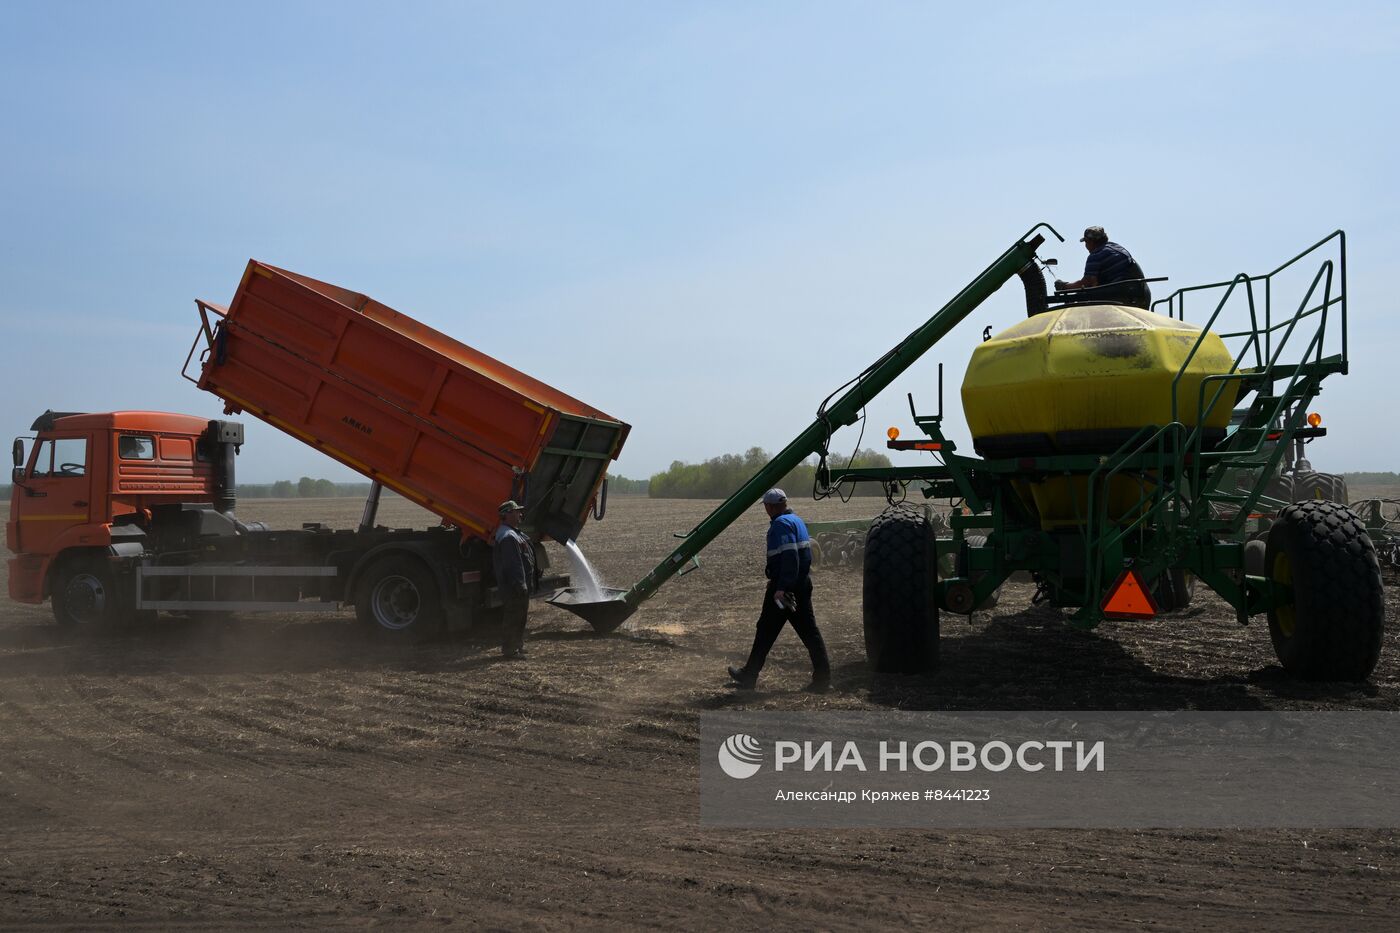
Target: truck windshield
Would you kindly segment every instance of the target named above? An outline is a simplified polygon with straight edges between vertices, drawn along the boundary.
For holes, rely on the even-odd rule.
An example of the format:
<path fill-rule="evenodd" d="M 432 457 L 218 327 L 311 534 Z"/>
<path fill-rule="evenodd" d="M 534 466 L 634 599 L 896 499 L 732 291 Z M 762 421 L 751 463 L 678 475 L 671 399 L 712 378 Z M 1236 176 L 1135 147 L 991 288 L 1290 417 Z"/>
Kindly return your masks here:
<path fill-rule="evenodd" d="M 87 447 L 86 438 L 58 438 L 44 440 L 39 446 L 35 460 L 32 476 L 36 477 L 57 476 L 85 476 Z"/>

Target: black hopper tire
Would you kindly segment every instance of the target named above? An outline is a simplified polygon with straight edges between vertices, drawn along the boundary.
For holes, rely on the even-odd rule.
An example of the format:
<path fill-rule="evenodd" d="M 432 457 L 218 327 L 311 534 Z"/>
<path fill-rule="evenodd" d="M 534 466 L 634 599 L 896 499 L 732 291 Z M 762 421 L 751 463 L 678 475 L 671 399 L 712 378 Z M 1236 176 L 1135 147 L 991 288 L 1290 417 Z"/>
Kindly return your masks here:
<path fill-rule="evenodd" d="M 56 623 L 65 628 L 110 628 L 120 626 L 131 621 L 135 614 L 131 607 L 123 605 L 115 583 L 115 576 L 111 568 L 99 557 L 66 561 L 55 570 L 51 583 L 52 610 Z"/>
<path fill-rule="evenodd" d="M 1266 561 L 1267 549 L 1266 540 L 1262 538 L 1254 538 L 1244 543 L 1243 560 L 1245 574 L 1255 576 L 1268 576 Z"/>
<path fill-rule="evenodd" d="M 892 507 L 876 518 L 867 532 L 863 563 L 863 621 L 867 660 L 874 671 L 884 673 L 923 673 L 936 669 L 939 658 L 939 614 L 931 587 L 934 577 L 932 537 L 923 514 L 908 508 Z"/>
<path fill-rule="evenodd" d="M 429 569 L 417 558 L 402 553 L 379 558 L 362 573 L 355 587 L 355 603 L 357 618 L 371 632 L 390 638 L 420 638 L 435 633 L 439 628 L 443 617 L 441 592 L 437 581 Z"/>
<path fill-rule="evenodd" d="M 989 611 L 997 606 L 1002 588 L 999 586 L 976 607 L 974 611 Z M 973 534 L 966 536 L 964 540 L 969 548 L 979 548 L 987 546 L 989 539 L 984 535 Z M 959 574 L 965 576 L 975 584 L 985 575 L 986 571 L 979 571 L 967 573 L 963 567 L 963 572 Z M 959 564 L 963 565 L 962 554 L 959 554 Z"/>
<path fill-rule="evenodd" d="M 1270 633 L 1277 656 L 1287 671 L 1306 680 L 1363 681 L 1372 673 L 1380 655 L 1384 624 L 1384 591 L 1375 547 L 1359 518 L 1347 507 L 1323 499 L 1298 502 L 1283 509 L 1268 536 L 1264 566 L 1274 583 L 1291 588 L 1291 598 L 1272 607 L 1268 614 Z"/>
<path fill-rule="evenodd" d="M 1160 573 L 1153 586 L 1153 596 L 1161 612 L 1171 612 L 1184 610 L 1190 607 L 1196 587 L 1196 576 L 1183 568 L 1170 568 Z"/>

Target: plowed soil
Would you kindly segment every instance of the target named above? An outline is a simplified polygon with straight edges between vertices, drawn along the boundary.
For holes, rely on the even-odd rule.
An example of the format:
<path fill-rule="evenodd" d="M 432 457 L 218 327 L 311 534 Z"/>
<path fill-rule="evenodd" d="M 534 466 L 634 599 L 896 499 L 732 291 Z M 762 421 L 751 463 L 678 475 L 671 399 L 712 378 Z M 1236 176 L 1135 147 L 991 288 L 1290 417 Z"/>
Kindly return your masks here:
<path fill-rule="evenodd" d="M 491 631 L 408 645 L 366 639 L 351 616 L 249 616 L 220 624 L 163 619 L 122 633 L 59 632 L 46 607 L 0 604 L 0 923 L 80 928 L 124 924 L 187 930 L 252 926 L 722 927 L 1003 929 L 1042 928 L 1382 929 L 1400 927 L 1400 833 L 1369 831 L 1130 832 L 714 831 L 698 826 L 698 715 L 714 709 L 1400 709 L 1400 651 L 1392 623 L 1380 666 L 1368 685 L 1301 685 L 1277 669 L 1265 625 L 1238 626 L 1226 606 L 1208 593 L 1186 614 L 1074 632 L 1057 610 L 1030 607 L 1030 585 L 1010 583 L 995 612 L 944 618 L 944 670 L 930 678 L 874 676 L 863 667 L 859 572 L 823 566 L 815 578 L 818 617 L 834 657 L 834 691 L 806 695 L 807 657 L 795 637 L 785 632 L 756 693 L 733 692 L 723 668 L 745 656 L 761 596 L 763 515 L 755 508 L 703 554 L 701 571 L 670 582 L 618 635 L 596 638 L 574 617 L 541 603 L 532 611 L 528 661 L 500 662 Z M 614 498 L 605 521 L 587 527 L 581 545 L 609 583 L 626 586 L 650 569 L 713 503 Z M 289 528 L 314 519 L 349 528 L 359 516 L 358 501 L 241 502 L 240 515 Z M 882 502 L 799 504 L 808 519 L 873 516 Z M 381 516 L 392 525 L 423 525 L 428 518 L 395 499 Z M 1388 620 L 1400 618 L 1400 589 L 1387 588 Z"/>

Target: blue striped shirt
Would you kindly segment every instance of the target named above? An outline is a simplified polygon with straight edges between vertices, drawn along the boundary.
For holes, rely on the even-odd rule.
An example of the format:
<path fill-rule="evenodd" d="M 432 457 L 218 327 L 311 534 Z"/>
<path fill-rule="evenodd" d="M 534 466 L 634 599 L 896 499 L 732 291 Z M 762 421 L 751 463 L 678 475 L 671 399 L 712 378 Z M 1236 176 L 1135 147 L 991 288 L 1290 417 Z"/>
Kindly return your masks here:
<path fill-rule="evenodd" d="M 1126 279 L 1142 278 L 1142 274 L 1129 252 L 1118 244 L 1110 241 L 1090 253 L 1087 259 L 1084 273 L 1085 277 L 1095 276 L 1098 285 L 1107 285 Z"/>

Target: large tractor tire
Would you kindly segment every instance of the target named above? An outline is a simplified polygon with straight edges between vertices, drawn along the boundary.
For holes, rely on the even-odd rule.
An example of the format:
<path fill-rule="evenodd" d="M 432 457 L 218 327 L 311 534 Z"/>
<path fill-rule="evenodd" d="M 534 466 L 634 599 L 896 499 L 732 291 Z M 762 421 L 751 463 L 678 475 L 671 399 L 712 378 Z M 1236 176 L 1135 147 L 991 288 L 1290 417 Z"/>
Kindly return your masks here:
<path fill-rule="evenodd" d="M 863 564 L 863 621 L 867 660 L 874 671 L 885 673 L 923 673 L 936 669 L 939 658 L 939 615 L 932 588 L 936 576 L 933 561 L 933 540 L 922 514 L 908 508 L 892 507 L 876 518 L 867 532 Z"/>
<path fill-rule="evenodd" d="M 131 622 L 136 614 L 134 608 L 124 604 L 117 587 L 112 569 L 101 557 L 67 559 L 55 569 L 51 582 L 51 598 L 53 615 L 58 625 L 67 628 L 114 628 Z"/>
<path fill-rule="evenodd" d="M 439 628 L 443 619 L 440 587 L 430 570 L 417 558 L 404 554 L 393 554 L 378 559 L 362 573 L 355 588 L 355 603 L 357 618 L 371 632 L 385 637 L 399 639 L 416 639 L 435 633 Z"/>
<path fill-rule="evenodd" d="M 1327 500 L 1330 496 L 1330 483 L 1325 490 L 1320 480 L 1320 475 L 1311 471 L 1306 471 L 1295 474 L 1292 501 Z"/>
<path fill-rule="evenodd" d="M 1294 482 L 1294 494 L 1291 501 L 1330 501 L 1344 505 L 1348 505 L 1348 489 L 1344 478 L 1338 475 L 1308 471 L 1297 475 Z"/>
<path fill-rule="evenodd" d="M 1383 638 L 1384 594 L 1376 550 L 1361 521 L 1347 507 L 1325 500 L 1301 501 L 1285 508 L 1272 528 L 1266 545 L 1265 565 L 1272 582 L 1290 591 L 1268 612 L 1269 628 L 1276 654 L 1287 671 L 1306 680 L 1361 681 L 1370 675 L 1378 660 Z"/>
<path fill-rule="evenodd" d="M 1349 490 L 1345 479 L 1340 475 L 1332 475 L 1333 489 L 1333 496 L 1331 501 L 1344 505 L 1349 505 Z"/>
<path fill-rule="evenodd" d="M 1294 493 L 1295 483 L 1292 474 L 1276 474 L 1265 483 L 1263 494 L 1274 500 L 1284 503 L 1291 503 L 1298 498 Z"/>

